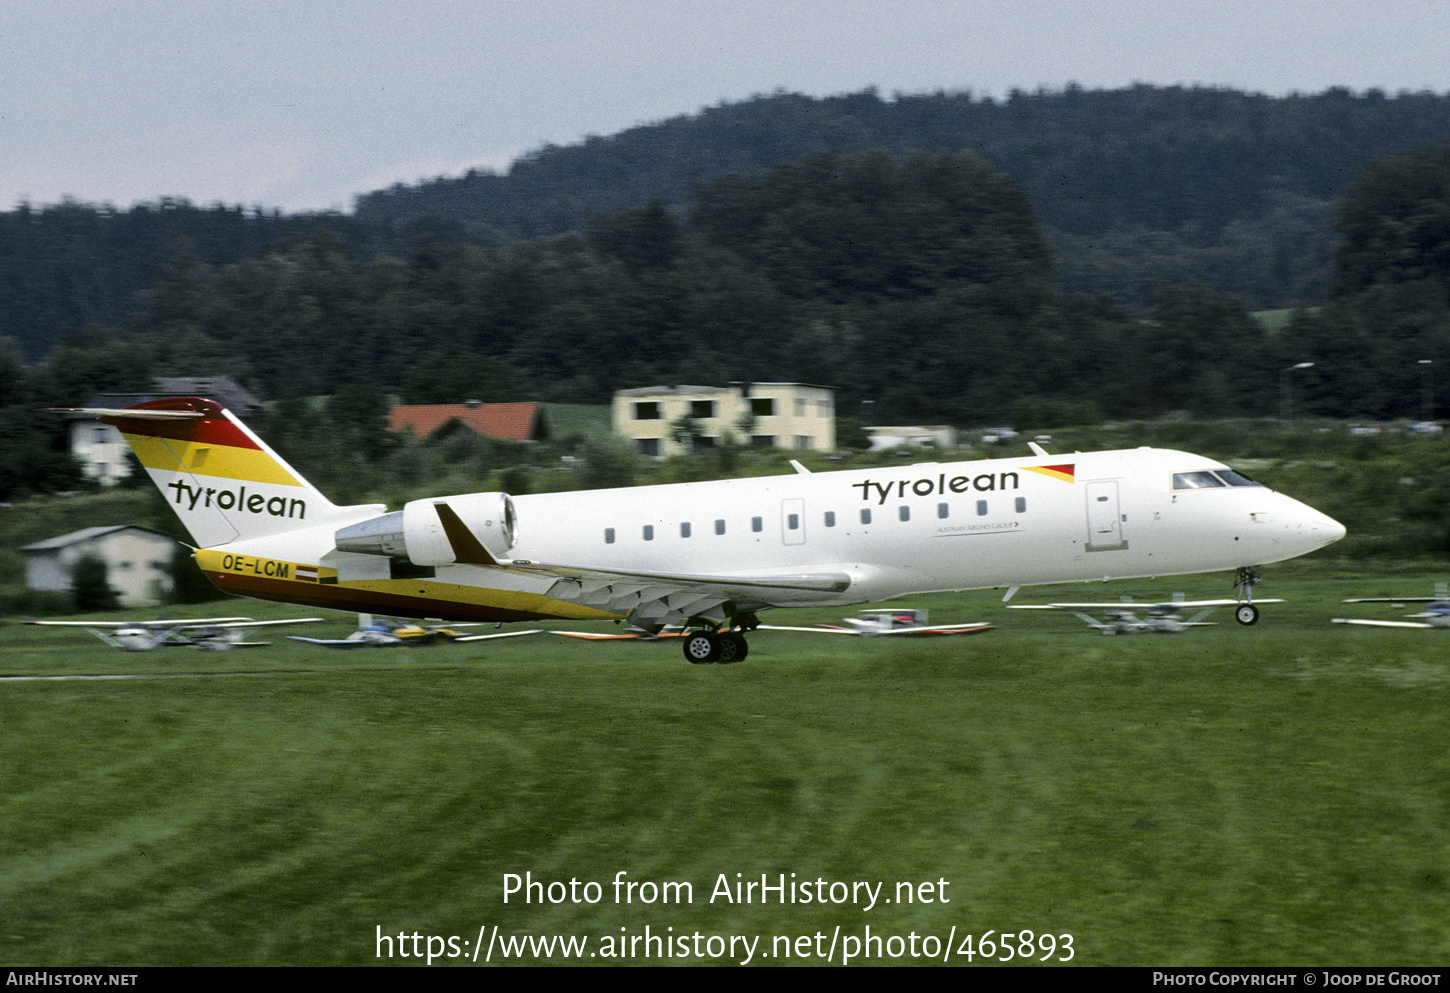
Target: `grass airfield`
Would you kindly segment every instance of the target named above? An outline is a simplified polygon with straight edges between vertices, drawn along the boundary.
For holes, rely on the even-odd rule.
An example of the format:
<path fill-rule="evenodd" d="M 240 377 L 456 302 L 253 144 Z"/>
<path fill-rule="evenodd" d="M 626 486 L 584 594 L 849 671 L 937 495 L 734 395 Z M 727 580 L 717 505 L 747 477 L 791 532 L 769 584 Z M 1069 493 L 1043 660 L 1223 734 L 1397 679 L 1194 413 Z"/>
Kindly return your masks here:
<path fill-rule="evenodd" d="M 1004 958 L 1001 934 L 1033 931 L 1032 958 L 1071 965 L 1445 965 L 1450 958 L 1450 633 L 1331 626 L 1331 616 L 1397 617 L 1416 608 L 1339 604 L 1343 596 L 1430 595 L 1443 574 L 1335 575 L 1313 564 L 1273 571 L 1258 596 L 1287 598 L 1246 629 L 1221 609 L 1215 626 L 1176 636 L 1101 637 L 1067 614 L 1005 610 L 994 593 L 911 599 L 937 622 L 991 620 L 999 629 L 968 637 L 913 640 L 757 632 L 744 664 L 688 666 L 674 643 L 588 643 L 543 635 L 453 646 L 335 651 L 287 641 L 231 653 L 114 651 L 80 631 L 0 626 L 0 675 L 193 677 L 0 681 L 0 959 L 7 965 L 422 965 L 435 935 L 433 967 L 471 962 L 481 930 L 493 961 L 570 962 L 559 946 L 503 958 L 500 941 L 553 935 L 583 938 L 586 964 L 737 963 L 748 957 L 729 937 L 757 938 L 752 963 L 840 961 L 856 939 L 856 963 L 966 962 L 964 938 L 994 931 L 993 960 Z M 1230 596 L 1228 576 L 1023 590 L 1014 602 L 1084 599 Z M 883 884 L 877 904 L 711 898 L 719 882 L 780 881 Z M 193 611 L 271 617 L 310 612 L 234 600 Z M 771 623 L 836 622 L 841 610 L 773 613 Z M 509 873 L 558 887 L 504 897 Z M 344 635 L 353 618 L 296 630 L 310 636 Z M 626 903 L 612 886 L 618 872 L 637 886 Z"/>

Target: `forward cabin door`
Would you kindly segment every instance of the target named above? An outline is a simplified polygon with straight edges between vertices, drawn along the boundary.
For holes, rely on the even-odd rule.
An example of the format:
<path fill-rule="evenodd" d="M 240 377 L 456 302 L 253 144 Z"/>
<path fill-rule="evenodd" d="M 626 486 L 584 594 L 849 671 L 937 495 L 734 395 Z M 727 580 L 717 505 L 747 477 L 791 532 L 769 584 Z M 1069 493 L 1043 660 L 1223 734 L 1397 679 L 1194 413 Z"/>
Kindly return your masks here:
<path fill-rule="evenodd" d="M 1086 550 L 1091 552 L 1121 550 L 1129 548 L 1123 532 L 1121 511 L 1119 499 L 1119 486 L 1117 480 L 1094 480 L 1087 483 L 1085 488 L 1087 503 L 1087 535 Z"/>

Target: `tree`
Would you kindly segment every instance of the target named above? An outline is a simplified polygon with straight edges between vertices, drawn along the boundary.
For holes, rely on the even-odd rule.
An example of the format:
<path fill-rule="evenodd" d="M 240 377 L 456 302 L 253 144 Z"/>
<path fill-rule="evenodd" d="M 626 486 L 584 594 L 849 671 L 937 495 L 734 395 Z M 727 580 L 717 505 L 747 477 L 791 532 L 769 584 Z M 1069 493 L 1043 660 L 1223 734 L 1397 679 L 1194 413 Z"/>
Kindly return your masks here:
<path fill-rule="evenodd" d="M 1443 300 L 1450 291 L 1450 140 L 1436 148 L 1414 150 L 1369 164 L 1357 175 L 1342 197 L 1338 227 L 1341 241 L 1336 256 L 1336 295 L 1356 295 L 1377 284 L 1429 282 L 1437 287 Z"/>
<path fill-rule="evenodd" d="M 580 489 L 592 489 L 631 486 L 635 484 L 637 468 L 637 456 L 632 446 L 624 439 L 616 435 L 597 433 L 586 437 L 582 451 L 583 465 L 580 480 Z"/>

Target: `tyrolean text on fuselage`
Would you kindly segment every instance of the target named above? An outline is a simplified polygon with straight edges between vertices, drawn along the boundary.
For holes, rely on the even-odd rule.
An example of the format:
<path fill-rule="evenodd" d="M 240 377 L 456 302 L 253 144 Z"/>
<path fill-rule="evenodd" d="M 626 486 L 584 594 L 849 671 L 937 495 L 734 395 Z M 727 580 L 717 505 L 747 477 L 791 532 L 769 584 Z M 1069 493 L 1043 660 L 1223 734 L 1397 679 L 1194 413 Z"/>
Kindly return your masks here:
<path fill-rule="evenodd" d="M 193 486 L 178 478 L 165 486 L 175 492 L 175 503 L 179 509 L 194 510 L 200 507 L 227 510 L 237 510 L 253 514 L 300 519 L 306 519 L 306 502 L 300 499 L 278 496 L 269 496 L 259 493 L 248 494 L 245 484 L 236 491 L 226 488 Z"/>
<path fill-rule="evenodd" d="M 949 476 L 942 472 L 935 478 L 925 477 L 913 480 L 895 480 L 883 482 L 868 480 L 850 485 L 861 490 L 863 501 L 868 501 L 876 495 L 878 505 L 884 505 L 893 495 L 900 499 L 909 496 L 923 497 L 950 493 L 957 494 L 969 491 L 987 492 L 1019 488 L 1018 472 L 1012 471 L 1007 472 Z"/>

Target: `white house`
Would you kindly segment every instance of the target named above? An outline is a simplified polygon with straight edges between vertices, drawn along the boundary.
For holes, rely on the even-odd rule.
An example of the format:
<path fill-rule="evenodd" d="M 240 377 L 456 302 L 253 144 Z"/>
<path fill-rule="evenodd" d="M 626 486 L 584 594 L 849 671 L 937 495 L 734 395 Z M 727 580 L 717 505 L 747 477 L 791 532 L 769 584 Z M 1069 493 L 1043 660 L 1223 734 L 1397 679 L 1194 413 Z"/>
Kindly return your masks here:
<path fill-rule="evenodd" d="M 657 456 L 677 454 L 690 450 L 672 438 L 675 423 L 689 418 L 700 432 L 695 439 L 695 447 L 712 447 L 722 443 L 727 435 L 755 446 L 832 452 L 836 445 L 834 394 L 833 388 L 791 383 L 744 383 L 724 387 L 702 386 L 662 386 L 616 391 L 613 402 L 613 424 L 615 432 L 630 439 L 642 454 Z"/>
<path fill-rule="evenodd" d="M 170 564 L 177 542 L 167 535 L 138 525 L 88 528 L 22 547 L 26 562 L 26 586 L 33 591 L 71 591 L 75 564 L 90 554 L 106 562 L 108 583 L 117 592 L 120 605 L 124 607 L 154 606 L 164 601 L 173 588 Z"/>

